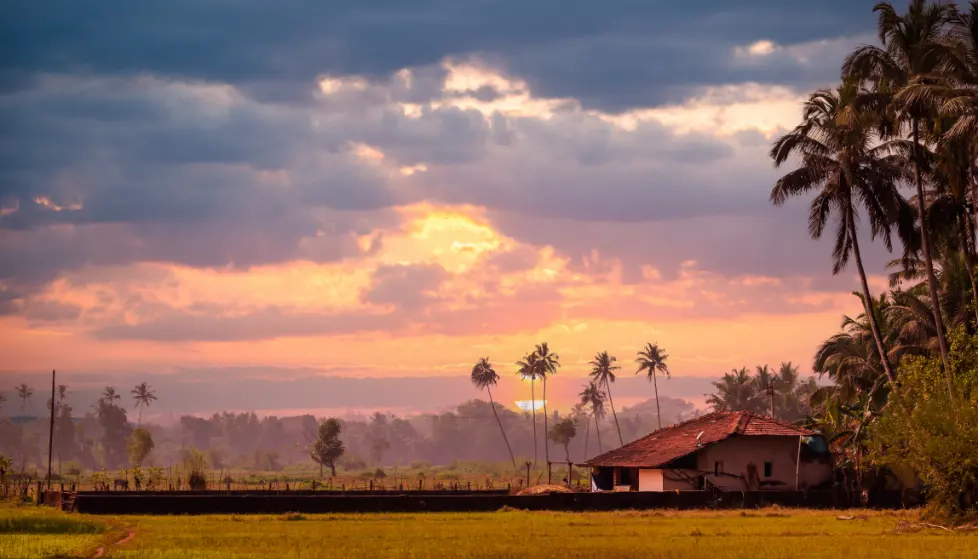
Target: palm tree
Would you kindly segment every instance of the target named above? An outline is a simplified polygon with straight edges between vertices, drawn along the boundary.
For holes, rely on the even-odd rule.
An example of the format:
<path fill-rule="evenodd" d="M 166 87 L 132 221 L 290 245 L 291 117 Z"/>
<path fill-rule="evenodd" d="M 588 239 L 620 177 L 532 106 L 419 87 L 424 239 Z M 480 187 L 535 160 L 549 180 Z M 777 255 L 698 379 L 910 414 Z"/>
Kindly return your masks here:
<path fill-rule="evenodd" d="M 0 409 L 2 409 L 3 405 L 6 401 L 7 400 L 5 395 L 1 392 L 0 393 Z"/>
<path fill-rule="evenodd" d="M 934 86 L 940 86 L 943 79 L 940 71 L 953 57 L 942 49 L 942 39 L 956 11 L 952 5 L 933 3 L 923 0 L 910 0 L 906 13 L 901 16 L 889 2 L 881 2 L 874 7 L 874 12 L 878 13 L 878 32 L 883 48 L 867 45 L 858 48 L 845 59 L 843 74 L 861 81 L 865 80 L 874 84 L 874 91 L 865 98 L 878 105 L 882 101 L 887 104 L 886 110 L 894 115 L 898 121 L 910 126 L 914 182 L 918 204 L 917 215 L 920 232 L 920 246 L 924 258 L 938 342 L 949 392 L 953 395 L 950 373 L 950 363 L 942 313 L 938 303 L 937 283 L 934 273 L 927 219 L 926 199 L 922 179 L 923 154 L 921 149 L 920 126 L 937 115 L 941 102 L 934 93 Z M 887 363 L 887 374 L 892 383 L 896 379 Z M 867 290 L 865 294 L 867 302 L 872 299 Z M 869 317 L 875 316 L 871 310 L 866 310 Z"/>
<path fill-rule="evenodd" d="M 534 453 L 533 468 L 536 469 L 536 461 L 538 456 L 537 433 L 537 428 L 535 411 L 536 405 L 534 385 L 536 379 L 539 372 L 539 367 L 537 363 L 538 357 L 535 352 L 527 355 L 520 361 L 516 363 L 518 368 L 517 373 L 522 379 L 530 381 L 531 387 L 531 408 L 533 428 Z"/>
<path fill-rule="evenodd" d="M 746 367 L 725 374 L 719 381 L 712 383 L 716 390 L 713 394 L 708 395 L 707 402 L 715 411 L 749 411 L 756 412 L 763 409 L 763 399 L 758 392 L 756 380 L 751 377 Z"/>
<path fill-rule="evenodd" d="M 867 319 L 863 314 L 854 319 L 847 316 L 843 317 L 842 332 L 832 336 L 817 348 L 813 368 L 819 375 L 827 375 L 835 384 L 834 388 L 840 401 L 849 402 L 863 395 L 872 393 L 883 397 L 887 392 L 882 387 L 891 385 L 881 367 L 879 355 L 875 350 Z M 877 319 L 885 319 L 892 311 L 885 295 L 881 295 L 876 305 Z M 890 355 L 891 360 L 900 355 L 898 344 L 894 336 L 890 336 L 894 349 Z M 887 327 L 887 332 L 896 332 L 885 323 Z"/>
<path fill-rule="evenodd" d="M 657 372 L 664 373 L 667 379 L 670 378 L 670 372 L 666 363 L 667 355 L 661 350 L 657 344 L 649 343 L 642 351 L 638 352 L 638 356 L 635 360 L 639 367 L 635 374 L 647 372 L 648 379 L 653 383 L 655 395 L 658 425 L 658 429 L 662 428 L 660 405 L 659 400 L 656 377 Z"/>
<path fill-rule="evenodd" d="M 21 408 L 19 424 L 22 465 L 22 471 L 26 466 L 25 444 L 23 439 L 25 410 L 27 403 L 34 394 L 34 390 L 25 383 L 22 383 L 15 388 L 17 395 L 21 400 Z"/>
<path fill-rule="evenodd" d="M 151 402 L 157 400 L 155 393 L 145 381 L 135 386 L 131 393 L 136 403 L 136 407 L 138 410 L 138 419 L 137 426 L 141 426 L 141 415 L 143 407 L 149 406 Z"/>
<path fill-rule="evenodd" d="M 888 251 L 892 249 L 891 230 L 898 217 L 907 215 L 907 207 L 898 191 L 897 182 L 902 175 L 902 158 L 897 155 L 886 155 L 895 148 L 888 142 L 872 147 L 878 139 L 872 132 L 870 113 L 856 114 L 853 104 L 856 92 L 855 85 L 848 84 L 836 91 L 821 90 L 811 95 L 804 106 L 803 123 L 777 141 L 770 152 L 777 168 L 793 155 L 801 156 L 803 165 L 779 179 L 772 190 L 770 198 L 774 205 L 781 206 L 791 197 L 818 190 L 810 208 L 809 231 L 812 238 L 819 239 L 834 212 L 837 225 L 833 258 L 833 274 L 838 274 L 847 264 L 850 257 L 854 259 L 864 295 L 863 299 L 876 346 L 888 378 L 895 383 L 896 375 L 890 364 L 872 305 L 872 299 L 857 237 L 857 204 L 862 205 L 868 214 L 873 237 L 881 236 Z"/>
<path fill-rule="evenodd" d="M 550 351 L 547 343 L 537 344 L 534 352 L 537 357 L 536 364 L 538 368 L 538 372 L 537 376 L 543 379 L 544 434 L 549 434 L 547 403 L 547 378 L 556 373 L 560 366 L 558 355 Z M 549 468 L 550 463 L 549 456 L 549 438 L 545 438 L 545 458 Z"/>
<path fill-rule="evenodd" d="M 27 383 L 22 383 L 15 388 L 17 395 L 21 400 L 22 403 L 20 415 L 21 417 L 21 423 L 23 423 L 23 419 L 25 411 L 26 406 L 28 402 L 32 397 L 35 391 L 26 384 Z"/>
<path fill-rule="evenodd" d="M 598 353 L 595 357 L 589 364 L 593 367 L 590 376 L 596 384 L 604 386 L 609 400 L 619 438 L 620 444 L 624 445 L 620 427 L 613 402 L 610 385 L 616 380 L 615 371 L 620 370 L 620 366 L 614 365 L 616 358 L 605 351 Z"/>
<path fill-rule="evenodd" d="M 511 459 L 514 469 L 516 466 L 515 457 L 496 409 L 491 391 L 491 387 L 497 385 L 499 377 L 490 362 L 488 357 L 481 358 L 473 367 L 471 373 L 471 380 L 474 385 L 481 390 L 485 389 L 488 394 L 493 412 Z"/>
<path fill-rule="evenodd" d="M 756 375 L 754 379 L 755 389 L 759 394 L 765 394 L 773 396 L 775 389 L 775 385 L 779 379 L 773 372 L 768 365 L 756 366 Z M 774 404 L 774 398 L 771 396 L 769 412 L 772 417 L 775 417 Z"/>
<path fill-rule="evenodd" d="M 598 442 L 599 449 L 599 453 L 602 452 L 602 446 L 600 432 L 600 425 L 599 421 L 604 415 L 604 395 L 596 383 L 591 380 L 585 387 L 579 395 L 581 404 L 590 407 L 591 411 L 591 416 L 594 420 Z"/>
<path fill-rule="evenodd" d="M 103 391 L 100 396 L 99 402 L 108 405 L 114 405 L 115 402 L 121 400 L 121 396 L 117 393 L 115 387 L 107 386 Z"/>
<path fill-rule="evenodd" d="M 579 402 L 572 407 L 571 415 L 579 424 L 582 418 L 586 424 L 583 454 L 584 460 L 586 460 L 589 440 L 589 434 L 591 421 L 590 420 L 590 415 L 587 410 L 586 404 L 582 402 Z"/>
<path fill-rule="evenodd" d="M 68 389 L 67 385 L 63 384 L 59 384 L 57 387 L 57 393 L 58 403 L 59 407 L 64 404 L 64 400 L 65 400 L 68 394 Z"/>

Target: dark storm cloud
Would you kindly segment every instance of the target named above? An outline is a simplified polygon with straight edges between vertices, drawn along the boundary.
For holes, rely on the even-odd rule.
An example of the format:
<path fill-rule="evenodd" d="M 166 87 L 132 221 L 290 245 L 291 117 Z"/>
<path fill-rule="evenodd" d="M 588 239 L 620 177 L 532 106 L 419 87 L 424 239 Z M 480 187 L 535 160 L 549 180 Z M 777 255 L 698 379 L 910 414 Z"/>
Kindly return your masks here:
<path fill-rule="evenodd" d="M 401 68 L 429 65 L 447 56 L 478 53 L 493 57 L 547 96 L 582 98 L 588 105 L 614 109 L 678 99 L 688 88 L 740 78 L 763 82 L 803 82 L 834 77 L 838 69 L 820 62 L 806 68 L 758 65 L 736 75 L 732 48 L 766 38 L 780 44 L 794 44 L 861 33 L 872 29 L 872 2 L 848 0 L 795 1 L 775 0 L 669 2 L 554 0 L 485 2 L 481 3 L 422 0 L 412 2 L 291 0 L 284 2 L 194 0 L 104 1 L 82 4 L 60 0 L 31 0 L 7 5 L 0 29 L 0 77 L 5 89 L 24 87 L 38 73 L 150 74 L 239 84 L 270 100 L 307 100 L 313 79 L 322 73 L 385 76 Z"/>

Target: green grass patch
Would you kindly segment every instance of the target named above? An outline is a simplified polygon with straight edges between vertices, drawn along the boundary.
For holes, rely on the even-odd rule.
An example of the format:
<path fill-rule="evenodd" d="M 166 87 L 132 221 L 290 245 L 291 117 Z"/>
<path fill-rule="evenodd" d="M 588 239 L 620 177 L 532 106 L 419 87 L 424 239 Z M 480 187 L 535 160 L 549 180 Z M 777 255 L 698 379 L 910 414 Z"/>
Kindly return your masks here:
<path fill-rule="evenodd" d="M 35 559 L 61 557 L 87 557 L 108 537 L 109 527 L 101 521 L 77 515 L 68 515 L 45 507 L 23 506 L 0 506 L 0 556 L 4 559 Z"/>

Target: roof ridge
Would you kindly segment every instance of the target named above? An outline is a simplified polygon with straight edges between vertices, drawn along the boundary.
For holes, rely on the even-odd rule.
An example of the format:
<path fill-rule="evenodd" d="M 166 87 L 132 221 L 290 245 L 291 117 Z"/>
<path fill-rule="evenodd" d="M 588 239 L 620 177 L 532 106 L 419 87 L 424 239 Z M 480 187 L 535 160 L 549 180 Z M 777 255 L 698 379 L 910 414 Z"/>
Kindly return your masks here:
<path fill-rule="evenodd" d="M 689 419 L 681 422 L 657 429 L 644 436 L 634 440 L 619 447 L 608 451 L 591 458 L 588 462 L 596 459 L 610 453 L 628 449 L 632 446 L 645 441 L 651 438 L 657 434 L 696 422 L 705 420 L 708 418 L 720 418 L 726 416 L 737 414 L 742 412 L 734 411 L 718 410 Z"/>

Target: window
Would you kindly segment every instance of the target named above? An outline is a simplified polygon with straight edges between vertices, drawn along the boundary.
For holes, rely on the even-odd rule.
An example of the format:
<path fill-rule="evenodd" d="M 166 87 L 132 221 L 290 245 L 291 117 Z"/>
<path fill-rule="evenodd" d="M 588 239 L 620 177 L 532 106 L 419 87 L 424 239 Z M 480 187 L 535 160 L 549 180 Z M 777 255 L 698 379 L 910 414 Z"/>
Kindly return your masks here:
<path fill-rule="evenodd" d="M 765 462 L 764 465 L 764 477 L 772 477 L 773 473 L 773 466 L 772 462 Z"/>
<path fill-rule="evenodd" d="M 721 461 L 716 461 L 714 464 L 714 474 L 715 476 L 719 476 L 723 471 L 723 462 Z"/>

